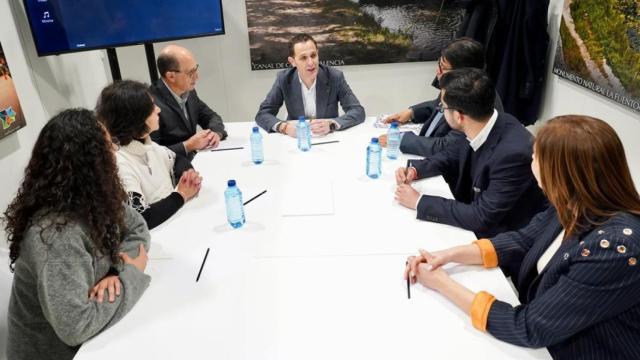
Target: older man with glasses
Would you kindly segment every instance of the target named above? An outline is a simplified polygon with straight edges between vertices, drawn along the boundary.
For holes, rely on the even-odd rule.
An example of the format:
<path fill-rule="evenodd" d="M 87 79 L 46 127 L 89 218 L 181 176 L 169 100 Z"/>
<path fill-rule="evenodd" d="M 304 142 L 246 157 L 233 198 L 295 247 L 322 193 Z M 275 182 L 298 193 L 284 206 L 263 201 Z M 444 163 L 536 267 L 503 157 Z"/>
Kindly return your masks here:
<path fill-rule="evenodd" d="M 451 130 L 438 108 L 440 104 L 440 97 L 433 100 L 421 103 L 387 117 L 384 122 L 390 123 L 396 121 L 402 124 L 410 122 L 423 124 L 418 136 L 412 132 L 403 132 L 399 149 L 404 153 L 414 154 L 424 156 L 430 156 L 444 149 L 448 144 L 465 138 L 460 132 Z M 482 44 L 470 38 L 460 38 L 450 44 L 442 50 L 436 70 L 436 79 L 433 85 L 437 87 L 442 75 L 453 69 L 468 68 L 483 69 L 485 65 L 484 56 L 484 50 Z M 500 98 L 496 93 L 494 106 L 499 111 L 503 110 Z M 386 146 L 387 140 L 387 134 L 380 135 L 380 142 L 382 146 Z"/>
<path fill-rule="evenodd" d="M 175 45 L 169 45 L 162 49 L 157 59 L 157 66 L 161 77 L 150 89 L 155 99 L 156 104 L 161 108 L 160 117 L 160 129 L 151 134 L 151 138 L 157 143 L 168 147 L 176 153 L 184 155 L 192 159 L 198 150 L 217 148 L 221 140 L 224 140 L 227 136 L 223 122 L 220 116 L 203 102 L 196 93 L 195 86 L 199 77 L 198 71 L 199 67 L 193 54 L 185 48 Z M 198 124 L 201 129 L 197 129 Z"/>

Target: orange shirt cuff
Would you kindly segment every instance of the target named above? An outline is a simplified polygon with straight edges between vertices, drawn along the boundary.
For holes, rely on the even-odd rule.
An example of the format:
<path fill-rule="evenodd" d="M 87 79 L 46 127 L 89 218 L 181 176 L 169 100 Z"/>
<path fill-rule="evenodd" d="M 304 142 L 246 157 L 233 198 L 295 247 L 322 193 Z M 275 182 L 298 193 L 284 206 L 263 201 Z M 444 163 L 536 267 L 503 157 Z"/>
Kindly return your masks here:
<path fill-rule="evenodd" d="M 475 328 L 481 331 L 486 331 L 487 324 L 489 312 L 494 301 L 496 300 L 494 296 L 484 291 L 479 291 L 476 295 L 473 300 L 470 313 L 472 324 Z"/>
<path fill-rule="evenodd" d="M 474 242 L 480 249 L 482 261 L 485 268 L 492 268 L 498 266 L 498 259 L 497 254 L 494 247 L 490 240 L 486 239 L 481 239 Z"/>

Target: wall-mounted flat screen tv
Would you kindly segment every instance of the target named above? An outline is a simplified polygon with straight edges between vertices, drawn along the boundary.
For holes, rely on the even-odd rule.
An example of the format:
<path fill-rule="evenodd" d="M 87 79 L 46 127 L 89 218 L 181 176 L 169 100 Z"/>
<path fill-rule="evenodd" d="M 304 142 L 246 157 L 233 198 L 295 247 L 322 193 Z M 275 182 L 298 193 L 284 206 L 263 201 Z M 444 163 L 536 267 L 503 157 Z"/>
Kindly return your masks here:
<path fill-rule="evenodd" d="M 40 56 L 163 41 L 224 34 L 224 25 L 221 0 L 23 0 L 38 54 Z"/>

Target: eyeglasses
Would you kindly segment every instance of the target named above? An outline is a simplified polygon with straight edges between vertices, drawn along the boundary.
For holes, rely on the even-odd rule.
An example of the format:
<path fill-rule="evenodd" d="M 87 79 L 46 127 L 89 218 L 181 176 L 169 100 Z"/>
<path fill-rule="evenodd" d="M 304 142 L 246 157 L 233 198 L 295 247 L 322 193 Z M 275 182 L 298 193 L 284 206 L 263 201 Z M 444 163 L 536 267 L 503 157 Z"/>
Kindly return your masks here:
<path fill-rule="evenodd" d="M 440 73 L 445 73 L 443 72 L 452 70 L 452 68 L 448 67 L 445 66 L 443 62 L 444 60 L 442 56 L 438 59 L 438 69 Z"/>
<path fill-rule="evenodd" d="M 454 108 L 448 107 L 446 107 L 438 106 L 438 110 L 440 113 L 444 113 L 445 110 L 459 111 L 459 110 Z"/>
<path fill-rule="evenodd" d="M 194 68 L 186 72 L 178 70 L 170 70 L 170 71 L 178 73 L 183 73 L 188 76 L 188 77 L 193 78 L 198 71 L 199 67 L 199 64 L 197 64 Z"/>

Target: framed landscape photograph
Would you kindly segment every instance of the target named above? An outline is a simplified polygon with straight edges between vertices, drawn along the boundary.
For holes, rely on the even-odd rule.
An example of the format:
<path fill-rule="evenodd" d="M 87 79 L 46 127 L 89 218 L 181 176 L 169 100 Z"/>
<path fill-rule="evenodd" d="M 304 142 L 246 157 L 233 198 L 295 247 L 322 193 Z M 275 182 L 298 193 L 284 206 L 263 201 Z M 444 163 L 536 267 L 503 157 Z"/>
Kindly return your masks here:
<path fill-rule="evenodd" d="M 245 0 L 248 20 L 252 70 L 279 69 L 287 67 L 287 41 L 298 33 L 309 33 L 318 43 L 321 63 L 334 66 L 408 62 L 419 61 L 434 61 L 439 57 L 440 49 L 452 41 L 463 18 L 466 6 L 471 0 L 261 0 Z"/>
<path fill-rule="evenodd" d="M 1 44 L 0 45 L 0 139 L 5 137 L 26 126 L 26 122 L 22 110 L 15 88 L 12 75 Z"/>
<path fill-rule="evenodd" d="M 553 71 L 556 75 L 578 84 L 627 107 L 640 112 L 640 0 L 565 0 L 560 25 L 560 33 Z"/>

